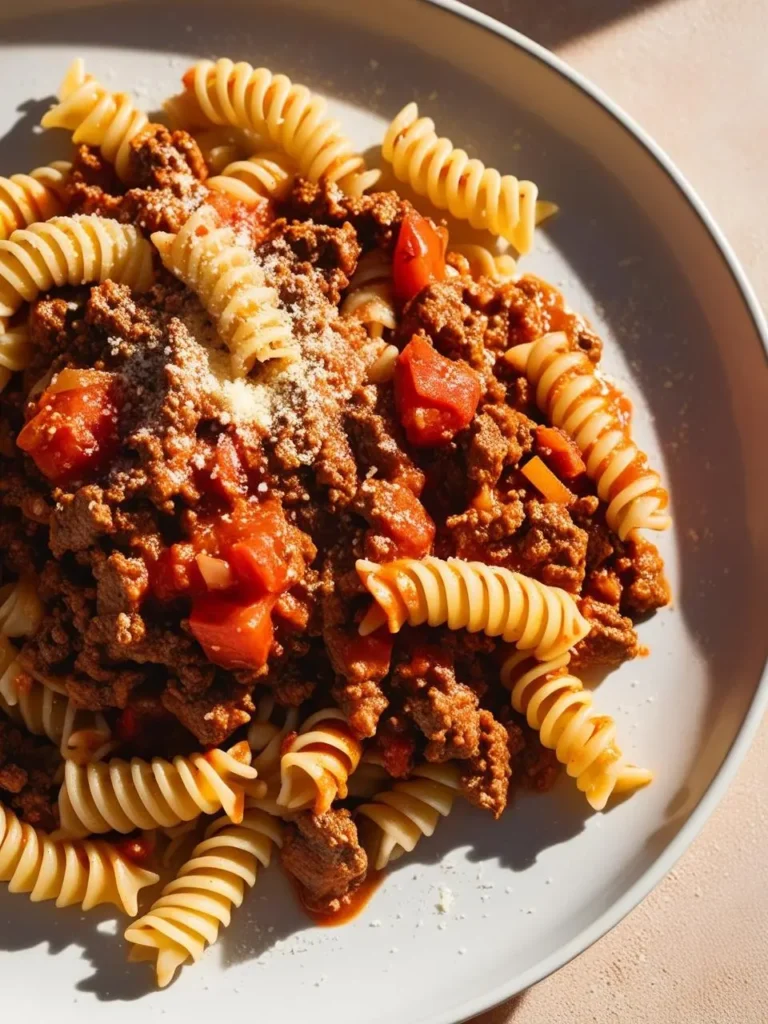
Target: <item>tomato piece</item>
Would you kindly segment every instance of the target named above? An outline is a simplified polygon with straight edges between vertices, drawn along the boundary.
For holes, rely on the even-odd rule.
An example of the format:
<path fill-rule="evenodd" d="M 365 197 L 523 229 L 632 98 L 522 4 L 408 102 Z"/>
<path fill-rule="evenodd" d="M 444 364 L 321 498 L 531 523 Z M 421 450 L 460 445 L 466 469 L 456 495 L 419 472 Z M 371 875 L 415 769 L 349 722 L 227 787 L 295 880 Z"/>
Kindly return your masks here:
<path fill-rule="evenodd" d="M 41 473 L 54 483 L 62 484 L 94 476 L 108 465 L 118 449 L 118 407 L 114 382 L 111 378 L 82 386 L 59 390 L 48 389 L 41 396 L 36 413 L 24 426 L 17 437 L 17 445 L 32 457 Z"/>
<path fill-rule="evenodd" d="M 218 437 L 205 468 L 197 473 L 197 483 L 202 490 L 229 501 L 247 495 L 248 483 L 246 473 L 233 439 L 229 433 L 222 433 Z"/>
<path fill-rule="evenodd" d="M 279 549 L 280 538 L 268 533 L 259 533 L 235 544 L 228 550 L 228 560 L 235 575 L 244 587 L 254 594 L 267 593 L 280 594 L 286 584 L 287 570 L 285 560 Z"/>
<path fill-rule="evenodd" d="M 540 426 L 536 428 L 535 439 L 535 448 L 537 453 L 555 474 L 559 478 L 567 480 L 573 480 L 586 473 L 586 467 L 579 448 L 571 438 L 558 428 L 549 426 Z"/>
<path fill-rule="evenodd" d="M 138 717 L 135 711 L 131 707 L 127 707 L 122 710 L 117 720 L 115 728 L 115 734 L 120 741 L 125 743 L 133 741 L 137 737 L 139 729 Z"/>
<path fill-rule="evenodd" d="M 398 483 L 390 483 L 379 481 L 376 491 L 376 497 L 370 517 L 371 521 L 380 532 L 394 541 L 397 548 L 397 557 L 421 558 L 429 553 L 435 536 L 435 525 L 419 499 L 407 488 Z"/>
<path fill-rule="evenodd" d="M 271 615 L 274 599 L 271 595 L 263 597 L 254 602 L 244 603 L 217 593 L 211 593 L 195 598 L 189 620 L 190 630 L 201 645 L 208 659 L 215 664 L 227 669 L 258 669 L 266 663 L 273 639 L 273 629 Z"/>
<path fill-rule="evenodd" d="M 374 680 L 381 680 L 388 674 L 395 639 L 384 626 L 366 636 L 360 636 L 356 628 L 332 627 L 326 631 L 325 636 L 328 653 L 335 671 L 349 681 Z"/>
<path fill-rule="evenodd" d="M 148 864 L 154 854 L 156 843 L 153 833 L 124 838 L 112 844 L 118 853 L 126 859 L 140 866 Z"/>
<path fill-rule="evenodd" d="M 163 550 L 155 562 L 149 568 L 150 589 L 157 599 L 163 601 L 175 600 L 181 597 L 193 597 L 207 593 L 207 587 L 196 561 L 196 551 L 193 545 L 188 543 L 176 543 Z"/>
<path fill-rule="evenodd" d="M 448 443 L 456 433 L 469 425 L 475 413 L 481 394 L 481 386 L 477 374 L 465 363 L 451 360 L 438 353 L 430 343 L 421 336 L 415 335 L 399 356 L 395 367 L 394 388 L 396 409 L 409 441 L 416 446 L 434 446 Z"/>
<path fill-rule="evenodd" d="M 215 209 L 222 226 L 231 227 L 239 237 L 245 236 L 249 238 L 252 245 L 257 245 L 262 239 L 267 229 L 275 219 L 274 203 L 266 198 L 257 197 L 253 202 L 246 202 L 219 191 L 209 190 L 206 200 L 207 204 Z"/>
<path fill-rule="evenodd" d="M 416 295 L 431 283 L 444 280 L 446 272 L 445 254 L 447 242 L 447 232 L 443 229 L 437 229 L 424 217 L 414 210 L 403 219 L 393 255 L 393 286 L 395 298 L 403 304 Z"/>

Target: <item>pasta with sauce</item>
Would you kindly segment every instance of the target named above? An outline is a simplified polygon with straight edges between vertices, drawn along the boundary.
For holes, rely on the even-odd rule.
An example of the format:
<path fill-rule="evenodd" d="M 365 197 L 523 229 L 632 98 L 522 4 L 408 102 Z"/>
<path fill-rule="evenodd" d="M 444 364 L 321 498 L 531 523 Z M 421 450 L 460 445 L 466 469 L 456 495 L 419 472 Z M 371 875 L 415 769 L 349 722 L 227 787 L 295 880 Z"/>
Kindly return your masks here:
<path fill-rule="evenodd" d="M 469 158 L 410 103 L 387 128 L 381 149 L 396 178 L 421 197 L 418 211 L 399 190 L 374 191 L 379 178 L 316 93 L 264 68 L 222 59 L 194 64 L 154 125 L 124 91 L 112 92 L 74 61 L 44 122 L 63 159 L 0 179 L 0 874 L 13 891 L 86 909 L 107 901 L 136 916 L 139 892 L 165 872 L 163 892 L 126 933 L 133 959 L 150 960 L 161 988 L 216 940 L 275 853 L 312 917 L 344 917 L 370 888 L 370 873 L 387 868 L 434 831 L 460 797 L 498 819 L 517 784 L 547 790 L 563 766 L 595 811 L 652 781 L 619 748 L 616 721 L 598 713 L 581 677 L 637 657 L 644 650 L 634 624 L 670 602 L 661 555 L 640 532 L 669 525 L 667 491 L 631 437 L 622 395 L 600 377 L 601 341 L 555 289 L 525 270 L 540 222 L 557 208 L 538 199 L 538 187 Z M 448 230 L 443 212 L 465 222 Z"/>

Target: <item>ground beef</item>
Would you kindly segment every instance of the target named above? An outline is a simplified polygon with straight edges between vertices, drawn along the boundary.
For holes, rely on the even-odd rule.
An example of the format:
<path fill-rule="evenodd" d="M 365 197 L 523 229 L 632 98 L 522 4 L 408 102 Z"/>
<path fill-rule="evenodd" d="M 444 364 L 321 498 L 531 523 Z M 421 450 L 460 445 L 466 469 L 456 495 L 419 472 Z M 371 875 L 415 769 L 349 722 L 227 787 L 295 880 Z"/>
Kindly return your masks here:
<path fill-rule="evenodd" d="M 348 810 L 337 809 L 318 816 L 308 812 L 303 812 L 284 826 L 284 839 L 281 855 L 282 866 L 298 880 L 302 900 L 310 911 L 321 914 L 336 914 L 349 900 L 351 896 L 365 879 L 367 871 L 367 856 L 358 839 L 357 829 Z"/>
<path fill-rule="evenodd" d="M 336 185 L 324 180 L 317 184 L 298 177 L 285 204 L 284 213 L 287 218 L 333 225 L 342 225 L 347 221 L 353 225 L 364 251 L 378 247 L 390 252 L 394 244 L 401 221 L 412 208 L 410 203 L 394 192 L 372 192 L 359 197 L 345 196 Z"/>
<path fill-rule="evenodd" d="M 518 571 L 538 579 L 547 585 L 556 586 L 575 594 L 579 592 L 584 578 L 588 538 L 587 533 L 575 524 L 567 508 L 563 505 L 531 499 L 525 503 L 525 528 L 521 536 L 517 567 Z"/>
<path fill-rule="evenodd" d="M 495 818 L 499 818 L 506 806 L 511 771 L 507 729 L 487 710 L 483 709 L 479 711 L 479 742 L 477 754 L 461 762 L 460 769 L 461 773 L 460 784 L 462 793 L 474 805 L 491 812 Z"/>
<path fill-rule="evenodd" d="M 490 509 L 473 508 L 454 516 L 449 516 L 446 521 L 446 529 L 437 545 L 437 553 L 445 557 L 452 555 L 469 561 L 480 560 L 490 564 L 515 567 L 518 560 L 518 542 L 515 538 L 526 517 L 522 501 L 515 496 L 505 503 L 494 503 Z"/>
<path fill-rule="evenodd" d="M 191 699 L 186 692 L 170 680 L 162 694 L 162 704 L 170 712 L 205 746 L 217 746 L 222 744 L 240 727 L 250 721 L 255 708 L 247 688 L 242 688 L 239 693 L 233 694 L 231 686 L 210 687 L 201 698 Z"/>
<path fill-rule="evenodd" d="M 557 760 L 556 752 L 543 746 L 537 733 L 527 725 L 523 719 L 516 716 L 514 720 L 508 721 L 505 726 L 508 738 L 508 746 L 513 778 L 527 788 L 539 792 L 546 792 L 553 786 L 563 768 Z"/>
<path fill-rule="evenodd" d="M 571 666 L 576 670 L 602 666 L 615 666 L 640 655 L 641 649 L 631 619 L 625 617 L 614 607 L 587 597 L 579 602 L 580 610 L 590 624 L 590 632 L 574 649 Z"/>
<path fill-rule="evenodd" d="M 129 175 L 133 186 L 148 189 L 173 189 L 178 187 L 179 180 L 189 177 L 202 182 L 207 178 L 207 168 L 197 143 L 186 131 L 171 131 L 162 125 L 150 124 L 130 142 Z"/>
<path fill-rule="evenodd" d="M 36 827 L 52 832 L 58 825 L 57 797 L 59 787 L 55 780 L 61 761 L 59 753 L 46 739 L 33 736 L 0 714 L 0 800 L 16 812 L 23 820 Z"/>
<path fill-rule="evenodd" d="M 495 487 L 504 469 L 518 464 L 524 456 L 531 450 L 534 424 L 528 417 L 505 405 L 486 404 L 481 413 L 476 416 L 471 428 L 471 435 L 467 449 L 467 472 L 469 477 L 482 487 L 491 488 Z"/>
<path fill-rule="evenodd" d="M 324 291 L 329 301 L 336 305 L 340 302 L 341 294 L 348 286 L 350 280 L 356 269 L 361 250 L 356 233 L 351 224 L 345 223 L 338 227 L 308 222 L 290 222 L 278 219 L 271 227 L 270 239 L 279 239 L 288 246 L 298 262 L 309 264 L 317 270 L 325 283 Z M 270 243 L 268 239 L 260 250 L 266 256 L 270 249 Z"/>
<path fill-rule="evenodd" d="M 91 562 L 93 572 L 97 585 L 97 610 L 100 615 L 117 614 L 123 612 L 131 613 L 137 611 L 148 589 L 148 574 L 146 562 L 142 559 L 127 557 L 118 551 L 107 556 L 99 550 L 95 552 Z"/>
<path fill-rule="evenodd" d="M 435 762 L 476 757 L 479 751 L 481 729 L 478 696 L 471 687 L 457 680 L 453 653 L 434 646 L 417 643 L 407 657 L 397 665 L 392 675 L 392 686 L 403 693 L 403 711 L 414 723 L 428 741 L 425 751 L 426 760 Z"/>
<path fill-rule="evenodd" d="M 669 585 L 664 575 L 664 563 L 655 545 L 643 539 L 627 541 L 626 554 L 616 559 L 614 567 L 620 578 L 624 588 L 621 599 L 621 611 L 630 616 L 644 615 L 668 604 L 671 598 Z"/>
<path fill-rule="evenodd" d="M 360 387 L 354 396 L 350 410 L 345 415 L 344 424 L 362 473 L 367 474 L 373 469 L 382 478 L 391 482 L 400 482 L 418 496 L 424 489 L 425 475 L 408 453 L 404 449 L 404 435 L 396 415 L 392 390 L 367 387 Z"/>
<path fill-rule="evenodd" d="M 102 488 L 95 484 L 86 484 L 74 493 L 60 492 L 50 520 L 50 533 L 49 544 L 52 552 L 58 559 L 67 551 L 77 552 L 86 550 L 97 543 L 99 538 L 111 534 L 114 530 L 112 511 L 109 505 L 104 502 L 104 496 Z"/>

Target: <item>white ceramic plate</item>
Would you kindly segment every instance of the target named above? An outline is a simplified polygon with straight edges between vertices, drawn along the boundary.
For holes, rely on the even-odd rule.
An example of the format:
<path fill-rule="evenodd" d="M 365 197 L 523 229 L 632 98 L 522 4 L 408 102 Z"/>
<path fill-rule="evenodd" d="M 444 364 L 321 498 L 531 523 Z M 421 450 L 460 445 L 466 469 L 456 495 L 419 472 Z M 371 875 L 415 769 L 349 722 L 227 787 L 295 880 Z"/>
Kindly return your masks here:
<path fill-rule="evenodd" d="M 639 629 L 652 654 L 613 673 L 599 688 L 599 707 L 616 714 L 623 743 L 636 760 L 658 772 L 654 786 L 603 815 L 592 815 L 568 778 L 546 797 L 521 797 L 498 825 L 463 806 L 393 872 L 362 917 L 343 929 L 317 930 L 301 915 L 277 869 L 266 873 L 215 949 L 164 993 L 154 993 L 147 967 L 128 964 L 111 915 L 81 915 L 0 893 L 0 972 L 3 1006 L 67 1024 L 109 1018 L 111 1024 L 228 1018 L 245 1013 L 275 1024 L 311 1019 L 319 1024 L 448 1024 L 483 1010 L 555 970 L 612 926 L 655 885 L 696 834 L 735 771 L 768 700 L 768 686 L 760 688 L 768 631 L 766 576 L 768 482 L 763 445 L 768 397 L 764 325 L 742 273 L 709 216 L 664 155 L 608 100 L 540 47 L 458 4 L 394 0 L 374 5 L 352 0 L 304 0 L 303 4 L 211 3 L 81 7 L 52 0 L 5 0 L 0 21 L 0 173 L 35 167 L 65 141 L 32 134 L 69 60 L 78 53 L 113 88 L 132 88 L 147 107 L 173 90 L 192 57 L 225 55 L 278 69 L 328 95 L 361 147 L 379 142 L 385 123 L 406 101 L 416 97 L 445 133 L 500 168 L 534 179 L 563 209 L 523 265 L 563 287 L 571 305 L 589 315 L 607 342 L 605 362 L 636 400 L 638 437 L 671 481 L 676 528 L 661 541 L 675 592 L 674 609 L 658 615 Z M 449 887 L 455 900 L 447 915 L 436 909 L 439 887 Z"/>

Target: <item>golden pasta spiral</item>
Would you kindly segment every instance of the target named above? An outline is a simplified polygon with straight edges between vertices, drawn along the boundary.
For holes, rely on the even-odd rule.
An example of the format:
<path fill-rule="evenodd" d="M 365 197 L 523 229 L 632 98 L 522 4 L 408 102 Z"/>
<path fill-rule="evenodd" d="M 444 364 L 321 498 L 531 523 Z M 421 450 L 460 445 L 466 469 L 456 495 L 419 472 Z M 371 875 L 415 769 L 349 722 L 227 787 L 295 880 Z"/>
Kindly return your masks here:
<path fill-rule="evenodd" d="M 362 754 L 361 742 L 354 735 L 343 713 L 335 708 L 328 708 L 312 714 L 305 722 L 283 754 L 280 761 L 281 786 L 276 803 L 287 810 L 296 811 L 312 807 L 315 814 L 325 813 L 336 798 L 344 799 L 347 795 L 347 780 L 357 767 Z"/>
<path fill-rule="evenodd" d="M 589 632 L 589 624 L 581 614 L 573 597 L 564 591 L 504 568 L 452 558 L 445 560 L 428 556 L 420 560 L 405 558 L 382 565 L 360 559 L 356 564 L 358 574 L 376 602 L 360 625 L 360 633 L 365 636 L 386 621 L 390 632 L 398 632 L 405 623 L 416 626 L 426 623 L 432 627 L 447 624 L 449 629 L 465 629 L 500 638 L 534 654 L 539 659 L 546 660 L 568 650 Z"/>
<path fill-rule="evenodd" d="M 0 239 L 6 239 L 13 231 L 36 222 L 44 221 L 62 213 L 64 209 L 64 183 L 71 167 L 71 163 L 64 161 L 56 161 L 49 165 L 37 168 L 28 174 L 16 174 L 8 178 L 0 177 Z"/>
<path fill-rule="evenodd" d="M 353 195 L 359 195 L 379 178 L 379 172 L 366 170 L 364 158 L 355 152 L 351 143 L 341 132 L 339 123 L 326 115 L 327 102 L 304 86 L 295 84 L 284 75 L 275 75 L 266 68 L 255 69 L 246 62 L 235 63 L 223 58 L 215 62 L 204 60 L 197 63 L 185 77 L 203 115 L 213 124 L 227 124 L 256 132 L 295 161 L 301 174 L 315 182 L 325 177 Z"/>
<path fill-rule="evenodd" d="M 233 820 L 241 820 L 244 806 L 243 783 L 256 778 L 256 770 L 238 760 L 248 745 L 242 744 L 228 752 L 217 749 L 208 752 L 176 757 L 171 761 L 155 758 L 148 762 L 137 757 L 128 762 L 118 758 L 105 762 L 78 765 L 71 761 L 66 762 L 64 782 L 58 799 L 62 831 L 71 836 L 102 833 L 114 830 L 125 834 L 139 828 L 171 827 L 204 814 L 212 814 L 222 809 Z"/>
<path fill-rule="evenodd" d="M 77 58 L 68 69 L 58 93 L 59 101 L 42 117 L 41 126 L 46 129 L 59 128 L 71 131 L 73 143 L 99 147 L 104 157 L 115 166 L 118 177 L 125 182 L 129 180 L 131 142 L 148 124 L 148 117 L 137 108 L 127 93 L 113 93 L 106 89 L 91 75 L 86 73 L 82 58 Z"/>
<path fill-rule="evenodd" d="M 459 784 L 459 770 L 454 761 L 443 764 L 423 764 L 415 768 L 409 780 L 394 783 L 391 788 L 378 793 L 372 802 L 363 804 L 356 811 L 361 838 L 369 858 L 369 862 L 375 870 L 381 870 L 404 853 L 412 851 L 421 837 L 432 835 L 440 818 L 450 814 Z M 361 816 L 367 821 L 359 822 Z"/>
<path fill-rule="evenodd" d="M 259 779 L 267 779 L 279 770 L 282 743 L 285 737 L 297 729 L 299 712 L 297 708 L 288 708 L 283 710 L 283 723 L 279 726 L 275 720 L 280 713 L 276 706 L 274 697 L 271 693 L 260 697 L 256 713 L 248 729 L 247 740 L 253 755 L 251 766 L 257 770 Z"/>
<path fill-rule="evenodd" d="M 17 651 L 5 637 L 0 637 L 0 709 L 34 735 L 45 736 L 59 747 L 62 757 L 83 764 L 101 758 L 110 750 L 111 731 L 102 714 L 77 708 L 66 696 L 45 686 L 25 673 L 17 660 Z"/>
<path fill-rule="evenodd" d="M 136 227 L 93 215 L 59 217 L 13 232 L 9 239 L 0 241 L 0 316 L 10 316 L 25 302 L 33 302 L 40 293 L 55 287 L 102 282 L 108 279 L 140 291 L 148 289 L 152 282 L 152 248 Z"/>
<path fill-rule="evenodd" d="M 654 778 L 650 771 L 628 764 L 615 742 L 616 724 L 612 717 L 594 713 L 592 693 L 584 689 L 582 681 L 568 672 L 567 666 L 570 655 L 564 654 L 545 662 L 536 662 L 524 652 L 515 652 L 506 659 L 501 672 L 502 683 L 511 691 L 511 703 L 515 710 L 525 715 L 529 725 L 538 731 L 543 745 L 554 751 L 594 810 L 602 810 L 612 793 L 627 792 L 649 783 Z"/>
<path fill-rule="evenodd" d="M 507 253 L 493 253 L 483 245 L 466 243 L 467 244 L 452 244 L 449 251 L 449 255 L 454 254 L 461 256 L 467 261 L 469 275 L 475 279 L 485 277 L 497 282 L 502 282 L 513 280 L 517 277 L 517 269 L 516 262 L 512 256 Z"/>
<path fill-rule="evenodd" d="M 392 263 L 378 249 L 362 256 L 341 306 L 342 314 L 358 319 L 365 325 L 370 337 L 381 338 L 385 330 L 392 330 L 397 326 L 392 281 Z"/>
<path fill-rule="evenodd" d="M 236 199 L 252 205 L 264 197 L 276 200 L 285 198 L 292 186 L 295 176 L 295 171 L 289 159 L 282 153 L 274 151 L 257 154 L 246 159 L 232 161 L 217 175 L 209 178 L 206 183 L 209 188 L 229 195 Z"/>
<path fill-rule="evenodd" d="M 396 177 L 411 186 L 417 194 L 426 196 L 436 208 L 449 211 L 456 218 L 468 221 L 475 229 L 488 230 L 505 238 L 522 254 L 528 252 L 532 246 L 536 219 L 537 186 L 532 182 L 519 180 L 511 175 L 501 176 L 497 170 L 486 167 L 479 159 L 470 159 L 465 151 L 455 148 L 450 140 L 437 135 L 434 122 L 429 118 L 420 118 L 416 103 L 408 103 L 389 125 L 382 147 L 382 156 L 392 165 Z"/>
<path fill-rule="evenodd" d="M 161 989 L 171 982 L 178 968 L 187 960 L 198 961 L 207 946 L 217 940 L 220 928 L 229 926 L 232 909 L 242 904 L 246 891 L 255 884 L 259 865 L 269 867 L 273 847 L 283 845 L 279 821 L 260 810 L 248 808 L 239 824 L 234 824 L 223 816 L 214 821 L 179 872 L 177 877 L 167 884 L 148 912 L 125 930 L 125 939 L 135 945 L 128 958 L 132 960 L 156 959 L 156 982 Z"/>
<path fill-rule="evenodd" d="M 519 372 L 524 374 L 536 389 L 536 403 L 553 424 L 571 437 L 584 455 L 587 473 L 596 484 L 599 497 L 607 503 L 606 518 L 609 526 L 625 541 L 636 529 L 665 530 L 672 521 L 667 513 L 668 495 L 661 483 L 660 475 L 649 468 L 644 454 L 637 448 L 619 417 L 608 391 L 597 375 L 594 366 L 582 351 L 570 351 L 567 336 L 561 332 L 552 332 L 533 342 L 515 346 L 504 357 Z"/>
<path fill-rule="evenodd" d="M 385 767 L 383 757 L 376 751 L 368 749 L 364 752 L 356 770 L 351 774 L 348 780 L 348 797 L 356 799 L 370 799 L 380 792 L 392 779 Z"/>
<path fill-rule="evenodd" d="M 5 387 L 14 372 L 21 371 L 28 366 L 32 352 L 29 336 L 28 326 L 26 322 L 10 327 L 4 318 L 0 318 L 0 392 Z"/>
<path fill-rule="evenodd" d="M 33 902 L 55 899 L 57 908 L 79 905 L 86 911 L 104 903 L 112 903 L 132 917 L 138 913 L 138 891 L 158 881 L 159 875 L 139 867 L 124 857 L 108 842 L 101 840 L 54 841 L 42 831 L 22 822 L 7 808 L 0 805 L 0 881 L 9 882 L 9 891 L 13 893 L 28 893 Z"/>
<path fill-rule="evenodd" d="M 263 272 L 248 249 L 237 244 L 231 228 L 213 226 L 210 209 L 203 207 L 189 218 L 178 233 L 155 232 L 151 237 L 166 268 L 197 294 L 201 302 L 216 323 L 220 335 L 230 350 L 234 372 L 240 375 L 248 374 L 255 362 L 276 358 L 295 358 L 296 350 L 288 314 L 278 307 L 277 291 L 266 285 Z"/>
<path fill-rule="evenodd" d="M 38 595 L 36 581 L 31 575 L 21 576 L 17 582 L 0 587 L 0 634 L 11 637 L 26 637 L 34 635 L 39 628 L 43 615 L 43 605 Z"/>

